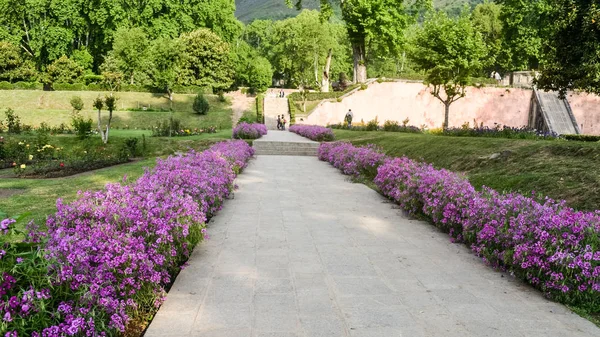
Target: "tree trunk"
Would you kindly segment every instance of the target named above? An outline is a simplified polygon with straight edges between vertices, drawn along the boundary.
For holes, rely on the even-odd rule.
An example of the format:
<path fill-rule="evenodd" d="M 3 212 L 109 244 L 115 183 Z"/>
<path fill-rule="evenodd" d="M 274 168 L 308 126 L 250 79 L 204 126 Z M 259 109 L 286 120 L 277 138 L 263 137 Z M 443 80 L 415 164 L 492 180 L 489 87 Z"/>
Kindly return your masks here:
<path fill-rule="evenodd" d="M 107 144 L 109 136 L 109 133 L 112 117 L 113 110 L 109 110 L 109 117 L 108 122 L 106 128 L 105 136 L 104 140 L 104 144 Z"/>
<path fill-rule="evenodd" d="M 450 104 L 452 103 L 444 102 L 445 110 L 444 123 L 443 128 L 444 130 L 448 129 L 449 125 L 449 112 Z"/>
<path fill-rule="evenodd" d="M 104 131 L 102 130 L 101 123 L 101 111 L 102 110 L 98 109 L 98 120 L 97 124 L 98 130 L 101 136 L 103 143 L 107 143 L 105 141 Z"/>
<path fill-rule="evenodd" d="M 323 77 L 321 83 L 321 92 L 329 92 L 330 82 L 330 70 L 332 55 L 332 50 L 330 47 L 326 61 L 326 64 L 323 73 Z"/>
<path fill-rule="evenodd" d="M 130 76 L 130 85 L 133 85 L 134 83 L 134 73 L 132 72 Z"/>
<path fill-rule="evenodd" d="M 354 73 L 353 82 L 356 83 L 365 83 L 367 79 L 367 71 L 365 53 L 365 46 L 364 41 L 353 44 L 353 52 Z"/>
<path fill-rule="evenodd" d="M 169 137 L 172 137 L 172 133 L 173 117 L 173 91 L 169 89 L 167 89 L 169 97 L 170 109 L 169 129 Z"/>

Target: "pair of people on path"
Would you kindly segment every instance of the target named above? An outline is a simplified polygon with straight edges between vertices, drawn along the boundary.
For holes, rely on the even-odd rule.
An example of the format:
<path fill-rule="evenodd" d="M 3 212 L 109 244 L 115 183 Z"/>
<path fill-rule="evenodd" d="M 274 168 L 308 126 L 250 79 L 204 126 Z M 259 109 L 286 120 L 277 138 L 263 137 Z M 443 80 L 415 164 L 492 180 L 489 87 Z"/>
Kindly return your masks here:
<path fill-rule="evenodd" d="M 277 123 L 277 129 L 280 130 L 285 130 L 286 124 L 287 122 L 284 116 L 284 115 L 279 116 L 278 114 Z"/>
<path fill-rule="evenodd" d="M 282 89 L 279 93 L 278 97 L 283 98 L 285 97 L 285 93 Z"/>
<path fill-rule="evenodd" d="M 351 127 L 352 125 L 353 113 L 351 109 L 349 109 L 349 110 L 345 116 L 345 120 L 347 123 L 348 127 Z"/>

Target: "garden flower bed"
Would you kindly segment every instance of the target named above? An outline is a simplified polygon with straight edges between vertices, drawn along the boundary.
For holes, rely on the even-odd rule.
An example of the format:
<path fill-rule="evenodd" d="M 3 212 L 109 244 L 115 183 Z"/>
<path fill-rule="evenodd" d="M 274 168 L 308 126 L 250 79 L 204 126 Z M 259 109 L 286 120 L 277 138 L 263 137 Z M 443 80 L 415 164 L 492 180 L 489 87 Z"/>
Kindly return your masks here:
<path fill-rule="evenodd" d="M 262 137 L 262 136 L 267 134 L 267 128 L 264 124 L 256 123 L 250 123 L 242 122 L 237 125 L 233 130 L 233 139 L 257 139 Z"/>
<path fill-rule="evenodd" d="M 290 126 L 289 131 L 310 139 L 314 141 L 320 141 L 318 142 L 327 141 L 333 141 L 335 138 L 332 129 L 320 126 L 312 125 L 295 124 L 295 125 Z"/>
<path fill-rule="evenodd" d="M 466 178 L 458 174 L 405 158 L 388 158 L 372 147 L 358 148 L 346 143 L 323 143 L 319 150 L 319 159 L 329 162 L 346 174 L 371 180 L 376 184 L 382 194 L 394 201 L 411 214 L 425 216 L 442 230 L 449 233 L 453 241 L 463 242 L 488 264 L 495 268 L 508 271 L 543 291 L 546 296 L 563 303 L 573 305 L 595 313 L 600 312 L 600 211 L 590 212 L 577 211 L 560 202 L 546 198 L 542 201 L 515 193 L 501 194 L 488 188 L 477 192 Z"/>
<path fill-rule="evenodd" d="M 38 231 L 32 223 L 25 243 L 14 243 L 3 239 L 7 233 L 17 234 L 12 219 L 5 219 L 0 224 L 0 299 L 0 336 L 65 336 L 69 335 L 93 336 L 129 333 L 133 322 L 144 322 L 150 319 L 164 299 L 166 289 L 189 256 L 194 246 L 206 236 L 205 220 L 220 210 L 224 199 L 234 190 L 234 178 L 247 164 L 255 151 L 244 141 L 230 141 L 216 144 L 204 152 L 190 152 L 158 161 L 157 165 L 132 184 L 111 184 L 101 191 L 82 192 L 79 199 L 68 204 L 58 200 L 56 213 L 47 219 L 47 232 Z"/>

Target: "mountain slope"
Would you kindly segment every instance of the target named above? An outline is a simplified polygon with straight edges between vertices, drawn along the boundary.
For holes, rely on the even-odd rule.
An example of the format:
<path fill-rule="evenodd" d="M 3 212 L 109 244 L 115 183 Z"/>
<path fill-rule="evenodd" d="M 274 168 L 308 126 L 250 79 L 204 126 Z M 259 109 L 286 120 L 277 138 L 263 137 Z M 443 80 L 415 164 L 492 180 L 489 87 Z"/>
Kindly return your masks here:
<path fill-rule="evenodd" d="M 236 17 L 243 22 L 248 23 L 256 19 L 266 19 L 279 20 L 298 15 L 300 13 L 296 9 L 287 7 L 284 0 L 236 0 Z M 472 7 L 484 1 L 485 0 L 434 0 L 434 7 L 447 12 L 452 15 L 458 15 L 466 3 Z M 319 0 L 303 0 L 304 8 L 315 9 L 319 7 Z"/>

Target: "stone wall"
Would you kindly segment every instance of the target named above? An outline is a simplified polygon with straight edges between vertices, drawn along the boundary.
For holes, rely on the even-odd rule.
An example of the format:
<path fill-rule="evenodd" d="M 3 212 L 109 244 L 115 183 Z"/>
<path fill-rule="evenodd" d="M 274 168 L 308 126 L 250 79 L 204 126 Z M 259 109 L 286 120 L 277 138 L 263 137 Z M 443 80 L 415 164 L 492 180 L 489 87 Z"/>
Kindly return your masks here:
<path fill-rule="evenodd" d="M 386 120 L 402 121 L 408 117 L 409 125 L 422 126 L 429 128 L 440 128 L 443 122 L 444 106 L 439 100 L 431 95 L 431 89 L 421 83 L 399 82 L 372 83 L 367 90 L 359 91 L 340 102 L 325 102 L 318 107 L 307 117 L 297 123 L 324 125 L 342 122 L 348 109 L 352 109 L 355 122 L 367 122 L 377 117 L 381 125 Z M 466 96 L 451 105 L 449 122 L 451 126 L 458 127 L 468 121 L 472 127 L 474 122 L 492 127 L 495 123 L 505 125 L 519 127 L 527 125 L 532 89 L 486 87 L 482 88 L 468 87 Z M 600 97 L 591 95 L 574 95 L 569 98 L 574 113 L 583 132 L 589 134 L 600 134 L 600 114 L 595 112 L 600 111 Z"/>
<path fill-rule="evenodd" d="M 589 94 L 580 94 L 570 93 L 567 98 L 570 103 L 571 108 L 579 126 L 582 134 L 587 134 L 600 135 L 600 96 Z"/>
<path fill-rule="evenodd" d="M 366 122 L 377 117 L 382 124 L 385 120 L 402 121 L 408 117 L 410 125 L 420 126 L 424 125 L 428 128 L 438 128 L 442 126 L 444 114 L 444 105 L 430 93 L 430 89 L 421 83 L 395 82 L 385 82 L 383 83 L 373 83 L 367 90 L 359 91 L 340 102 L 326 102 L 313 111 L 302 123 L 324 125 L 342 122 L 346 113 L 350 108 L 354 113 L 354 119 L 357 123 L 362 120 Z M 523 89 L 511 89 L 487 87 L 479 89 L 471 86 L 467 91 L 467 95 L 451 105 L 449 122 L 451 126 L 459 126 L 468 121 L 472 127 L 474 120 L 485 125 L 492 126 L 496 123 L 514 126 L 522 126 L 527 124 L 529 103 L 531 96 L 531 90 Z"/>

